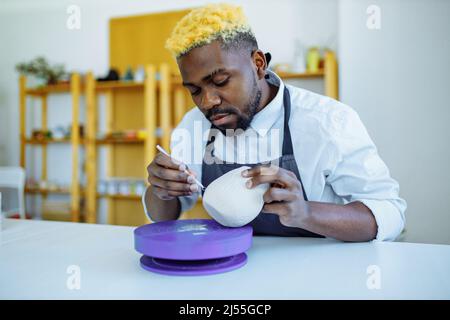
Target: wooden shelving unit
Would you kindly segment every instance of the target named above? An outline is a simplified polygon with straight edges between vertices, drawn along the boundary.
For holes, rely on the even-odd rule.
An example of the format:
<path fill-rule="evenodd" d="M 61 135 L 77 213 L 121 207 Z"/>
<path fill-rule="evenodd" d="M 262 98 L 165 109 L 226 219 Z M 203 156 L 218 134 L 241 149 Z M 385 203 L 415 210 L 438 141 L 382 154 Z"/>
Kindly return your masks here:
<path fill-rule="evenodd" d="M 20 120 L 20 164 L 24 169 L 26 166 L 26 145 L 32 145 L 41 147 L 41 181 L 47 180 L 47 148 L 49 144 L 70 144 L 72 157 L 71 182 L 70 190 L 57 190 L 33 188 L 26 188 L 25 192 L 29 194 L 39 194 L 45 200 L 49 194 L 66 194 L 70 195 L 70 207 L 71 215 L 70 220 L 76 222 L 80 221 L 80 197 L 79 172 L 78 168 L 79 158 L 79 149 L 85 142 L 80 138 L 79 125 L 79 111 L 80 105 L 81 83 L 79 74 L 75 73 L 71 76 L 70 83 L 65 83 L 35 88 L 27 88 L 26 83 L 27 80 L 25 76 L 21 76 L 19 80 L 19 98 Z M 27 97 L 38 99 L 41 101 L 41 130 L 47 130 L 48 96 L 51 94 L 58 94 L 62 93 L 71 94 L 72 122 L 71 139 L 35 139 L 26 137 L 26 107 Z"/>
<path fill-rule="evenodd" d="M 107 177 L 130 177 L 146 181 L 146 166 L 155 155 L 156 143 L 161 143 L 156 134 L 159 123 L 157 117 L 165 112 L 157 113 L 157 97 L 162 87 L 157 85 L 156 67 L 149 64 L 146 68 L 146 80 L 142 83 L 111 81 L 113 82 L 101 82 L 95 81 L 93 75 L 89 72 L 86 78 L 85 91 L 87 106 L 86 166 L 87 182 L 85 193 L 86 201 L 86 221 L 95 224 L 99 199 L 105 198 L 107 202 L 108 218 L 108 224 L 121 224 L 136 225 L 146 223 L 147 219 L 143 213 L 139 195 L 101 194 L 97 193 L 97 182 L 98 178 L 97 165 L 98 148 L 104 147 L 107 151 L 106 168 Z M 115 131 L 140 130 L 145 130 L 145 138 L 109 138 L 97 139 L 98 98 L 101 94 L 106 97 L 106 137 Z"/>
<path fill-rule="evenodd" d="M 41 180 L 47 180 L 47 146 L 53 144 L 70 144 L 72 155 L 72 181 L 70 189 L 53 189 L 34 187 L 26 187 L 25 192 L 31 195 L 39 195 L 46 199 L 49 194 L 69 195 L 71 204 L 71 221 L 77 222 L 81 221 L 80 199 L 86 197 L 86 222 L 96 223 L 96 201 L 100 198 L 115 200 L 138 200 L 142 197 L 135 195 L 122 195 L 96 194 L 96 179 L 92 179 L 97 176 L 96 160 L 96 149 L 102 145 L 113 150 L 115 145 L 125 146 L 129 145 L 143 147 L 148 139 L 150 142 L 154 140 L 151 136 L 147 139 L 111 138 L 100 139 L 96 138 L 96 103 L 95 99 L 98 94 L 106 94 L 108 107 L 112 109 L 112 99 L 115 93 L 133 92 L 143 96 L 145 92 L 154 96 L 156 87 L 156 80 L 151 80 L 141 83 L 117 81 L 105 82 L 94 81 L 93 75 L 89 73 L 82 83 L 78 74 L 72 75 L 70 83 L 65 83 L 35 88 L 26 88 L 26 76 L 21 76 L 19 81 L 20 93 L 20 139 L 21 143 L 20 152 L 20 165 L 25 168 L 26 164 L 26 145 L 32 145 L 42 148 L 41 171 Z M 26 137 L 26 108 L 27 97 L 41 100 L 42 115 L 41 130 L 47 130 L 47 101 L 50 94 L 70 94 L 72 98 L 72 131 L 71 138 L 63 138 L 59 139 L 49 138 L 38 139 Z M 88 115 L 86 126 L 86 137 L 80 138 L 78 129 L 79 123 L 80 96 L 86 95 L 86 106 Z M 79 147 L 86 147 L 86 163 L 87 185 L 84 189 L 79 186 Z M 145 100 L 151 103 L 154 98 L 150 97 Z M 156 129 L 151 129 L 147 132 L 154 133 Z M 153 103 L 152 110 L 156 108 L 157 104 Z M 154 124 L 150 119 L 149 124 Z M 109 219 L 111 223 L 114 219 Z M 152 71 L 151 67 L 148 71 Z"/>

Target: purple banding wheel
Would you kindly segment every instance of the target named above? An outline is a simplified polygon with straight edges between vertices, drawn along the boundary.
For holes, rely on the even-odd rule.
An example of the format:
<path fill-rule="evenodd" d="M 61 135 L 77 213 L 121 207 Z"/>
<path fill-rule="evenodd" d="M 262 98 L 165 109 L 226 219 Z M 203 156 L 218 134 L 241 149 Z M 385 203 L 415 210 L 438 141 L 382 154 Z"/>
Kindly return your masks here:
<path fill-rule="evenodd" d="M 244 252 L 237 255 L 229 257 L 216 259 L 188 261 L 184 260 L 170 260 L 154 258 L 146 256 L 142 256 L 140 260 L 141 267 L 146 270 L 162 274 L 169 275 L 194 276 L 215 274 L 230 271 L 242 267 L 247 262 L 247 256 Z"/>
<path fill-rule="evenodd" d="M 244 252 L 250 248 L 252 243 L 252 235 L 253 231 L 251 226 L 246 226 L 238 228 L 233 228 L 225 227 L 210 219 L 194 219 L 192 220 L 173 220 L 149 224 L 139 227 L 134 230 L 135 242 L 135 249 L 144 255 L 156 258 L 179 260 L 202 260 L 229 257 Z"/>
<path fill-rule="evenodd" d="M 139 227 L 134 230 L 134 242 L 136 251 L 144 255 L 141 259 L 141 265 L 144 269 L 160 273 L 176 275 L 201 275 L 225 272 L 241 267 L 246 263 L 247 257 L 244 252 L 251 247 L 253 230 L 251 226 L 247 226 L 236 228 L 225 227 L 210 219 L 195 219 L 191 220 L 175 220 L 153 223 Z"/>

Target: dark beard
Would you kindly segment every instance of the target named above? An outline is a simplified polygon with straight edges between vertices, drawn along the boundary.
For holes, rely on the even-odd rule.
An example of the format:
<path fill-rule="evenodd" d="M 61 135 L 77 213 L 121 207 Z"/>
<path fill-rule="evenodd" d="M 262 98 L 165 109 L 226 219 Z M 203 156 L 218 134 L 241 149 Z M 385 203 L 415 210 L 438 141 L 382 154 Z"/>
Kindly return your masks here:
<path fill-rule="evenodd" d="M 213 109 L 209 111 L 206 115 L 207 119 L 211 119 L 214 115 L 224 113 L 234 114 L 237 115 L 237 121 L 236 128 L 234 129 L 225 128 L 217 127 L 213 125 L 213 127 L 219 130 L 222 134 L 226 135 L 231 133 L 238 129 L 245 131 L 250 125 L 255 115 L 260 104 L 262 93 L 258 87 L 255 79 L 254 78 L 253 91 L 253 96 L 249 103 L 246 106 L 245 110 L 244 115 L 238 115 L 234 109 L 230 108 L 226 108 L 218 110 L 219 109 Z"/>
<path fill-rule="evenodd" d="M 251 102 L 247 105 L 245 115 L 245 117 L 241 116 L 238 117 L 237 125 L 236 129 L 241 129 L 245 131 L 250 125 L 250 124 L 254 117 L 260 104 L 262 94 L 260 89 L 256 87 L 255 94 Z"/>

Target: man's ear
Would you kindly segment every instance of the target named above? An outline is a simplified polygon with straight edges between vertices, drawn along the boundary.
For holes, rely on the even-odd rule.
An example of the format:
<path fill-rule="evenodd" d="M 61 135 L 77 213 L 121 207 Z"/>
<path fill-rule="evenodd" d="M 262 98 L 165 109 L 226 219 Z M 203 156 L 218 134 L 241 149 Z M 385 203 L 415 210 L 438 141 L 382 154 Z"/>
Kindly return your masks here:
<path fill-rule="evenodd" d="M 265 72 L 265 71 L 267 67 L 267 62 L 265 54 L 262 51 L 258 49 L 252 52 L 252 58 L 256 71 L 258 78 L 259 79 L 265 78 L 264 77 L 266 73 Z"/>

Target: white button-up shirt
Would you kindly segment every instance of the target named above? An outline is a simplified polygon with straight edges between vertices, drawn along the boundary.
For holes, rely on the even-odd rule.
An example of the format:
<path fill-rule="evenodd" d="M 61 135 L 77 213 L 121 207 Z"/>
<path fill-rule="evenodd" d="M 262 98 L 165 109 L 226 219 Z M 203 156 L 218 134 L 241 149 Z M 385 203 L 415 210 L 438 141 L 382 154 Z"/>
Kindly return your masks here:
<path fill-rule="evenodd" d="M 289 122 L 295 158 L 302 180 L 304 189 L 309 200 L 329 203 L 342 204 L 357 201 L 364 203 L 372 212 L 378 225 L 377 240 L 394 240 L 404 228 L 406 203 L 399 195 L 399 184 L 391 178 L 387 167 L 378 154 L 375 146 L 356 112 L 348 106 L 333 99 L 294 86 L 286 85 L 290 93 L 291 111 Z M 285 85 L 275 73 L 269 71 L 271 83 L 279 87 L 278 92 L 275 97 L 269 104 L 256 114 L 247 130 L 241 134 L 230 136 L 218 134 L 214 142 L 214 155 L 225 162 L 246 163 L 258 163 L 280 158 L 282 149 L 284 116 L 283 95 Z M 200 182 L 202 177 L 202 160 L 211 124 L 197 107 L 193 107 L 184 117 L 172 134 L 171 141 L 172 156 L 188 165 L 189 169 L 194 170 Z M 192 208 L 198 199 L 200 192 L 190 196 L 180 197 L 182 212 Z"/>

